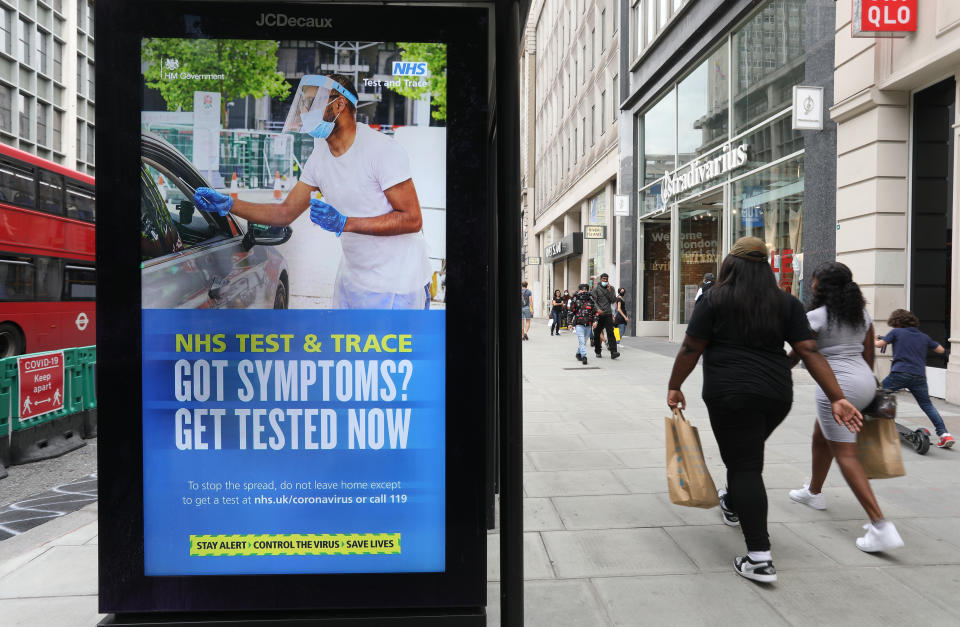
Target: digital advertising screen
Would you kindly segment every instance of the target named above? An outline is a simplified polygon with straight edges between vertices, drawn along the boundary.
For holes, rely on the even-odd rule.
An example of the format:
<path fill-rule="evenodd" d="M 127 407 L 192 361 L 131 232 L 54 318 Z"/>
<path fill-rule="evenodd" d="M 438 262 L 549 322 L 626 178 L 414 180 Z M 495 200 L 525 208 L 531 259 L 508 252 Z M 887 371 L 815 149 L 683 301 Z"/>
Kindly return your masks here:
<path fill-rule="evenodd" d="M 142 373 L 143 564 L 145 576 L 374 573 L 440 573 L 446 571 L 446 263 L 447 221 L 446 44 L 425 42 L 347 41 L 150 37 L 141 39 L 142 99 L 140 138 L 140 245 Z"/>

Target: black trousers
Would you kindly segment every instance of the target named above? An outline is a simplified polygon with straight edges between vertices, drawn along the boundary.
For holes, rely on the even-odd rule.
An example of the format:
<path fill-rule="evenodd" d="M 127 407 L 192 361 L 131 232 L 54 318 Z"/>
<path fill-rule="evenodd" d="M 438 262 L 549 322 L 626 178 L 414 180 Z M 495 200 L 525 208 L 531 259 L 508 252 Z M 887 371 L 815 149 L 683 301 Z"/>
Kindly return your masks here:
<path fill-rule="evenodd" d="M 711 425 L 720 450 L 722 459 L 727 468 L 727 506 L 738 514 L 742 531 L 748 551 L 764 551 L 771 550 L 767 526 L 768 503 L 762 476 L 765 441 L 786 416 L 792 404 L 792 400 L 774 399 L 748 394 L 733 394 L 718 398 L 704 399 L 709 415 Z"/>
<path fill-rule="evenodd" d="M 611 355 L 617 352 L 617 342 L 614 333 L 613 316 L 610 314 L 601 314 L 597 319 L 597 327 L 594 333 L 594 349 L 597 356 L 601 356 L 602 345 L 599 339 L 599 333 L 605 330 L 605 335 Z"/>
<path fill-rule="evenodd" d="M 553 322 L 551 326 L 551 333 L 556 332 L 558 333 L 561 328 L 563 314 L 562 310 L 554 309 L 551 313 L 552 318 Z"/>

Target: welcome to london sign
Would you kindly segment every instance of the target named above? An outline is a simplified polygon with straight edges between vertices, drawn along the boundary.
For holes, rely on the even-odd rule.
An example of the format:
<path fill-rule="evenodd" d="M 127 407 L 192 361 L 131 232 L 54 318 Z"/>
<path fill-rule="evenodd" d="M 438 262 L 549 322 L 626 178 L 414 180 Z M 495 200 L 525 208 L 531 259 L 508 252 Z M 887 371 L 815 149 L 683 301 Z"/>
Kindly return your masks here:
<path fill-rule="evenodd" d="M 734 149 L 729 145 L 724 147 L 724 152 L 717 157 L 701 163 L 698 159 L 672 172 L 665 173 L 661 187 L 661 199 L 664 206 L 675 196 L 696 186 L 713 180 L 730 171 L 743 167 L 747 163 L 749 144 L 741 144 Z"/>

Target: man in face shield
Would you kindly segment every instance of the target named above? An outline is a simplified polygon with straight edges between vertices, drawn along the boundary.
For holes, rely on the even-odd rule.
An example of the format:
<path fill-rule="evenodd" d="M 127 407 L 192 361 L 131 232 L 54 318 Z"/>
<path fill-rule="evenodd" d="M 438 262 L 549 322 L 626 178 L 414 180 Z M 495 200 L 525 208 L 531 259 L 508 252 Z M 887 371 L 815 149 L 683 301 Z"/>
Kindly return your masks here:
<path fill-rule="evenodd" d="M 342 254 L 334 285 L 333 307 L 363 309 L 422 309 L 426 303 L 424 287 L 432 274 L 423 237 L 421 208 L 411 176 L 408 154 L 397 141 L 356 121 L 357 92 L 349 77 L 334 74 L 327 76 L 304 76 L 295 96 L 283 130 L 308 134 L 317 139 L 313 152 L 303 167 L 302 177 L 281 203 L 254 203 L 232 198 L 204 186 L 195 190 L 194 201 L 199 209 L 224 215 L 232 213 L 256 224 L 287 226 L 309 208 L 312 223 L 341 237 Z M 322 199 L 310 197 L 316 191 L 321 191 Z"/>

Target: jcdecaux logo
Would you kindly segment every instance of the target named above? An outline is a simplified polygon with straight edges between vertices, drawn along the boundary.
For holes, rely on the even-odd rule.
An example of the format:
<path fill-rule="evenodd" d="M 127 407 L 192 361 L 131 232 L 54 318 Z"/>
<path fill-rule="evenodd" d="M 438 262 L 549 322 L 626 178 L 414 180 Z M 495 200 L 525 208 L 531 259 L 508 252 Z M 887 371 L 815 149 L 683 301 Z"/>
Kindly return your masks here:
<path fill-rule="evenodd" d="M 392 76 L 423 76 L 427 74 L 427 62 L 415 62 L 401 61 L 392 63 Z"/>

